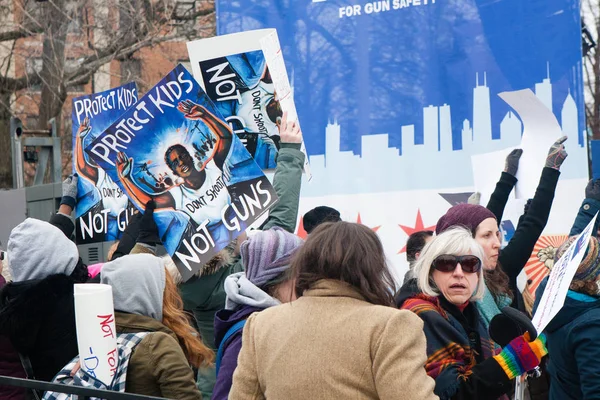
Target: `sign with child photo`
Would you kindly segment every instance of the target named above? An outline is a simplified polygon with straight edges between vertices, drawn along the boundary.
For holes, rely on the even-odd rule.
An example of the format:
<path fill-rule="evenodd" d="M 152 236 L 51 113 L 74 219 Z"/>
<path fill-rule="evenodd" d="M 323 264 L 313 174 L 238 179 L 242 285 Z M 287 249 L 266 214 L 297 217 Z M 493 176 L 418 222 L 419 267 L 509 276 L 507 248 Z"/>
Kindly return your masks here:
<path fill-rule="evenodd" d="M 156 203 L 155 217 L 161 239 L 185 280 L 192 275 L 217 252 L 226 246 L 271 207 L 278 200 L 273 187 L 219 112 L 192 76 L 182 65 L 178 65 L 153 88 L 86 148 L 87 153 L 116 183 L 138 209 L 143 210 L 147 202 L 153 199 Z"/>

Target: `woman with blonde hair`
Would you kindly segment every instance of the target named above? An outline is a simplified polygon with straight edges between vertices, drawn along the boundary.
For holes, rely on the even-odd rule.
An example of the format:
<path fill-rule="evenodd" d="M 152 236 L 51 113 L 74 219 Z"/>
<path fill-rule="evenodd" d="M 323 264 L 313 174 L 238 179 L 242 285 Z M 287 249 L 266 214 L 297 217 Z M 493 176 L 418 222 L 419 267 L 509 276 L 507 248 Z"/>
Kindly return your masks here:
<path fill-rule="evenodd" d="M 115 313 L 115 320 L 118 333 L 134 333 L 149 332 L 134 349 L 129 362 L 126 380 L 126 392 L 177 399 L 201 399 L 201 395 L 196 386 L 191 366 L 211 365 L 215 355 L 201 340 L 197 331 L 192 328 L 183 310 L 183 303 L 171 276 L 167 273 L 162 259 L 148 254 L 136 254 L 121 257 L 104 265 L 101 272 L 101 283 L 112 285 Z"/>
<path fill-rule="evenodd" d="M 484 251 L 469 231 L 463 228 L 450 228 L 427 244 L 414 268 L 415 279 L 408 281 L 401 289 L 396 299 L 399 308 L 412 311 L 422 319 L 427 340 L 427 359 L 425 365 L 428 375 L 436 380 L 435 393 L 443 400 L 489 400 L 503 398 L 512 388 L 511 380 L 536 367 L 547 352 L 542 338 L 529 343 L 525 335 L 515 338 L 498 354 L 494 356 L 494 347 L 475 302 L 483 297 L 485 286 L 482 262 Z"/>
<path fill-rule="evenodd" d="M 291 263 L 292 275 L 296 280 L 296 290 L 300 298 L 294 302 L 268 308 L 249 317 L 243 330 L 242 345 L 229 399 L 355 399 L 433 400 L 438 398 L 433 394 L 434 381 L 425 374 L 425 337 L 422 330 L 423 324 L 413 313 L 394 309 L 390 289 L 393 285 L 382 245 L 376 234 L 363 225 L 344 222 L 322 224 L 313 231 L 304 245 L 298 250 Z"/>

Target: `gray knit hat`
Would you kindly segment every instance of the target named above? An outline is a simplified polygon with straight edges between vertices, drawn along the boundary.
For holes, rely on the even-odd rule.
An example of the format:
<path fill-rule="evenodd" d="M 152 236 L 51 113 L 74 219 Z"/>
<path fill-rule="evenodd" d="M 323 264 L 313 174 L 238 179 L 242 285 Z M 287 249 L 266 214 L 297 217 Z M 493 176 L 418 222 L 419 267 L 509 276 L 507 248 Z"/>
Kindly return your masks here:
<path fill-rule="evenodd" d="M 251 281 L 256 287 L 261 287 L 267 283 L 278 277 L 289 268 L 290 261 L 295 252 L 304 242 L 301 238 L 278 227 L 275 227 L 268 230 L 258 232 L 250 237 L 241 244 L 240 251 L 247 279 Z"/>
<path fill-rule="evenodd" d="M 61 274 L 70 275 L 77 265 L 79 258 L 78 249 L 74 242 L 67 238 L 60 229 L 47 222 L 31 218 L 27 219 L 12 230 L 9 237 L 7 249 L 8 257 L 8 264 L 12 274 L 13 282 L 19 282 L 36 279 L 43 279 L 54 274 Z"/>

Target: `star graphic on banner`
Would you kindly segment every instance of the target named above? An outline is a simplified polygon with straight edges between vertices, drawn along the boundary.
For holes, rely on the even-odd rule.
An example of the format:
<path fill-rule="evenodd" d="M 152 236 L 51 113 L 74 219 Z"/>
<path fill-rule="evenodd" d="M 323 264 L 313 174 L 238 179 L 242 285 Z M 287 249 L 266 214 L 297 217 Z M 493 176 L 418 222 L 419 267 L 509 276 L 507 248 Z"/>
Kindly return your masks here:
<path fill-rule="evenodd" d="M 296 235 L 305 240 L 307 239 L 308 234 L 305 230 L 303 224 L 303 217 L 301 217 L 299 222 L 297 230 Z"/>
<path fill-rule="evenodd" d="M 365 225 L 362 222 L 361 217 L 359 212 L 358 214 L 357 221 L 355 221 L 359 224 L 361 224 Z M 370 228 L 374 231 L 372 232 L 377 232 L 381 226 L 380 224 L 380 226 L 372 227 Z"/>
<path fill-rule="evenodd" d="M 426 230 L 430 230 L 435 231 L 435 225 L 427 227 L 424 226 L 422 218 L 420 211 L 420 209 L 418 209 L 415 225 L 414 227 L 405 226 L 399 224 L 400 228 L 409 236 L 414 233 L 417 232 Z M 406 244 L 405 246 L 396 254 L 400 254 L 406 252 Z"/>

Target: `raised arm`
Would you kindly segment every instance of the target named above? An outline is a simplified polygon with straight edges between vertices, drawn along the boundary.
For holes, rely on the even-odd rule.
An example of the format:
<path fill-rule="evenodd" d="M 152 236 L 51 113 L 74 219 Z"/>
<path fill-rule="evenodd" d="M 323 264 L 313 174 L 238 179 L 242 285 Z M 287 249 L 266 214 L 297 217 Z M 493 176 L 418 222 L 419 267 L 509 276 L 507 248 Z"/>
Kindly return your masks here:
<path fill-rule="evenodd" d="M 128 157 L 125 153 L 119 152 L 117 156 L 116 163 L 117 171 L 119 179 L 122 183 L 125 190 L 128 196 L 139 208 L 143 208 L 150 200 L 154 200 L 156 202 L 157 208 L 174 208 L 175 206 L 172 196 L 167 192 L 153 196 L 151 196 L 136 185 L 132 177 L 132 173 L 133 159 Z"/>
<path fill-rule="evenodd" d="M 499 224 L 502 220 L 504 210 L 510 194 L 517 182 L 516 175 L 518 169 L 519 161 L 523 151 L 520 149 L 515 149 L 507 156 L 504 169 L 494 191 L 491 196 L 486 208 L 492 212 L 496 217 Z"/>
<path fill-rule="evenodd" d="M 217 137 L 217 141 L 214 146 L 214 151 L 211 157 L 206 162 L 213 158 L 218 167 L 222 169 L 223 165 L 228 154 L 232 143 L 233 137 L 231 129 L 228 124 L 218 118 L 204 107 L 189 100 L 184 100 L 178 104 L 178 110 L 184 114 L 187 119 L 194 120 L 202 120 Z"/>
<path fill-rule="evenodd" d="M 499 261 L 502 267 L 512 281 L 515 281 L 518 276 L 530 257 L 535 245 L 547 223 L 551 209 L 557 184 L 560 174 L 559 169 L 567 155 L 562 143 L 566 140 L 565 136 L 556 142 L 551 148 L 549 152 L 545 168 L 543 169 L 539 184 L 528 211 L 521 220 L 513 236 L 506 247 L 500 252 Z M 557 151 L 561 155 L 557 159 Z"/>
<path fill-rule="evenodd" d="M 98 180 L 98 173 L 97 168 L 93 167 L 87 163 L 83 149 L 83 142 L 84 138 L 88 135 L 91 130 L 88 117 L 86 117 L 80 126 L 76 135 L 75 143 L 76 169 L 78 174 L 90 180 L 94 183 Z"/>
<path fill-rule="evenodd" d="M 305 157 L 304 153 L 300 151 L 302 140 L 302 133 L 298 124 L 294 122 L 287 122 L 287 113 L 284 113 L 280 127 L 281 145 L 277 158 L 277 164 L 273 181 L 273 185 L 279 200 L 269 212 L 269 217 L 261 228 L 264 230 L 269 229 L 274 226 L 278 226 L 294 234 L 298 213 L 302 174 Z"/>

